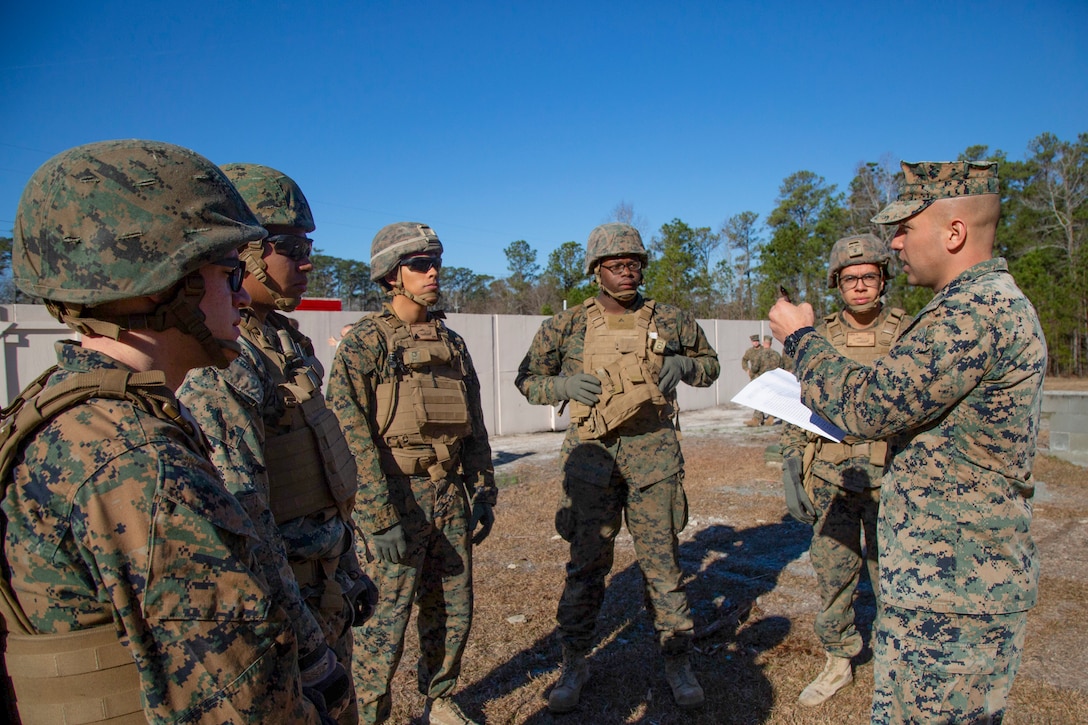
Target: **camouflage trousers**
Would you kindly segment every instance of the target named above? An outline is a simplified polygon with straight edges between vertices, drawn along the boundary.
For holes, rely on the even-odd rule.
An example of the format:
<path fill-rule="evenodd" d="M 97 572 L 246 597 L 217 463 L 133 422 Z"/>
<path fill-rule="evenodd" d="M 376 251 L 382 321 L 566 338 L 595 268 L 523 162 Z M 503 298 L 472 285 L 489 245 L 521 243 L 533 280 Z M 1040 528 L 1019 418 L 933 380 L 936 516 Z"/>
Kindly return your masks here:
<path fill-rule="evenodd" d="M 342 594 L 343 588 L 333 583 L 328 592 L 311 592 L 308 587 L 304 592 L 305 603 L 314 615 L 324 633 L 326 642 L 333 650 L 337 659 L 350 674 L 353 669 L 353 633 L 351 627 L 352 609 Z M 339 712 L 333 714 L 340 725 L 354 725 L 360 721 L 354 688 L 352 684 L 348 702 Z"/>
<path fill-rule="evenodd" d="M 364 567 L 380 593 L 375 613 L 362 627 L 355 628 L 355 683 L 362 723 L 382 723 L 389 717 L 392 703 L 390 684 L 404 651 L 404 638 L 414 602 L 417 606 L 416 623 L 421 651 L 417 666 L 418 689 L 424 696 L 435 698 L 449 695 L 455 687 L 471 625 L 473 602 L 471 552 L 468 534 L 468 502 L 459 478 L 436 484 L 425 477 L 389 476 L 392 503 L 396 505 L 408 544 L 408 552 L 401 564 L 382 563 L 375 558 Z"/>
<path fill-rule="evenodd" d="M 565 649 L 583 654 L 594 646 L 596 620 L 604 597 L 605 579 L 614 562 L 614 543 L 623 518 L 632 537 L 639 564 L 645 580 L 645 591 L 660 646 L 666 655 L 690 651 L 694 624 L 681 582 L 682 575 L 678 560 L 678 534 L 687 523 L 687 501 L 679 474 L 642 489 L 628 487 L 621 475 L 614 472 L 607 485 L 601 487 L 567 475 L 564 481 L 564 494 L 556 519 L 556 530 L 570 545 L 570 559 L 566 566 L 566 581 L 557 612 L 560 638 Z"/>
<path fill-rule="evenodd" d="M 821 512 L 814 526 L 810 550 L 810 559 L 817 576 L 821 607 L 815 618 L 815 631 L 828 654 L 849 658 L 861 653 L 864 639 L 856 628 L 853 603 L 863 564 L 867 567 L 874 593 L 878 594 L 879 580 L 876 523 L 879 507 L 880 488 L 872 488 L 853 492 L 818 479 L 813 491 L 815 508 Z"/>
<path fill-rule="evenodd" d="M 996 724 L 1002 721 L 1009 692 L 1019 665 L 1025 634 L 1027 613 L 968 615 L 905 609 L 882 605 L 876 628 L 874 687 L 871 723 L 886 725 L 897 723 L 970 723 L 974 725 Z"/>

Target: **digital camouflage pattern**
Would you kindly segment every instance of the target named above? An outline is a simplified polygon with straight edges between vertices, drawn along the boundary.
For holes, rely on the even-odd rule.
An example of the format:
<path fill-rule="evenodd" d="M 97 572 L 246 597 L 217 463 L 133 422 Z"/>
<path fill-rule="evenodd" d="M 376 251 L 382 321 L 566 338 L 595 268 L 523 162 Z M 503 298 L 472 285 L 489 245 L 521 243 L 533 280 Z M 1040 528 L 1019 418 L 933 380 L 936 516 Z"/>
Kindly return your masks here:
<path fill-rule="evenodd" d="M 674 418 L 655 419 L 639 416 L 598 440 L 581 441 L 575 425 L 569 427 L 561 451 L 564 494 L 556 519 L 556 530 L 571 544 L 567 581 L 557 616 L 562 640 L 570 650 L 584 653 L 592 645 L 594 628 L 622 512 L 634 540 L 660 642 L 668 655 L 686 652 L 690 645 L 692 619 L 680 580 L 676 538 L 688 519 L 682 485 L 683 461 Z M 520 366 L 515 384 L 531 404 L 554 405 L 561 403 L 557 390 L 559 379 L 582 373 L 588 312 L 581 305 L 544 320 Z M 719 359 L 692 315 L 670 305 L 656 304 L 653 317 L 659 337 L 673 354 L 684 355 L 694 361 L 694 369 L 685 382 L 696 387 L 708 387 L 720 373 Z M 645 302 L 640 295 L 626 313 L 635 315 Z"/>
<path fill-rule="evenodd" d="M 442 481 L 432 481 L 428 475 L 391 475 L 384 472 L 381 463 L 379 424 L 376 418 L 376 391 L 379 384 L 398 380 L 395 358 L 390 355 L 385 334 L 371 316 L 364 316 L 341 341 L 333 361 L 328 387 L 328 403 L 339 419 L 357 464 L 360 485 L 354 513 L 356 524 L 363 533 L 379 532 L 400 523 L 407 539 L 408 555 L 399 565 L 373 559 L 364 568 L 380 592 L 375 614 L 355 633 L 355 681 L 361 721 L 368 723 L 384 722 L 391 707 L 390 683 L 404 650 L 404 637 L 414 601 L 418 606 L 417 619 L 421 653 L 417 673 L 420 692 L 431 698 L 448 696 L 456 686 L 462 656 L 472 622 L 472 560 L 469 539 L 469 498 L 494 505 L 498 496 L 480 397 L 480 384 L 463 338 L 446 327 L 437 312 L 429 316 L 448 333 L 454 358 L 450 365 L 463 366 L 472 434 L 460 442 L 459 463 Z M 386 303 L 380 315 L 394 318 L 392 307 Z"/>
<path fill-rule="evenodd" d="M 236 499 L 227 492 L 201 445 L 174 423 L 152 416 L 128 401 L 94 398 L 60 413 L 26 443 L 9 479 L 3 482 L 4 554 L 14 594 L 38 633 L 60 633 L 113 624 L 139 667 L 146 716 L 150 722 L 317 722 L 317 714 L 301 694 L 296 643 L 284 612 L 272 602 L 256 556 L 259 545 L 252 523 Z M 57 343 L 58 369 L 47 386 L 59 385 L 77 373 L 124 367 L 109 357 L 68 342 Z"/>
<path fill-rule="evenodd" d="M 427 225 L 414 222 L 400 222 L 385 226 L 378 232 L 372 241 L 371 250 L 371 280 L 377 282 L 381 281 L 391 272 L 395 270 L 401 259 L 412 254 L 427 253 L 439 255 L 443 254 L 443 247 L 435 232 Z"/>
<path fill-rule="evenodd" d="M 795 357 L 805 405 L 860 438 L 896 437 L 883 484 L 878 532 L 882 600 L 900 608 L 964 614 L 1002 614 L 1027 610 L 1036 603 L 1039 562 L 1030 527 L 1034 488 L 1031 477 L 1047 356 L 1045 342 L 1033 307 L 1014 282 L 1003 259 L 997 258 L 974 265 L 938 292 L 903 333 L 888 355 L 865 367 L 842 357 L 821 335 L 805 334 L 798 344 Z"/>
<path fill-rule="evenodd" d="M 970 195 L 999 194 L 998 163 L 993 161 L 928 162 L 900 162 L 904 177 L 896 201 L 888 205 L 870 220 L 876 224 L 892 224 L 917 214 L 939 199 Z"/>
<path fill-rule="evenodd" d="M 879 595 L 877 528 L 880 495 L 879 486 L 885 468 L 872 462 L 868 442 L 851 439 L 849 444 L 862 455 L 835 460 L 829 460 L 845 453 L 842 446 L 828 446 L 827 452 L 821 449 L 831 442 L 786 422 L 783 428 L 781 442 L 783 458 L 802 457 L 806 446 L 811 444 L 824 453 L 811 461 L 809 470 L 802 470 L 802 479 L 811 480 L 813 503 L 818 513 L 810 546 L 810 559 L 817 576 L 821 607 L 815 618 L 815 631 L 826 651 L 836 656 L 850 658 L 862 652 L 863 639 L 856 626 L 853 603 L 863 564 L 867 569 L 875 595 Z M 829 319 L 838 318 L 839 323 L 849 328 L 841 311 L 820 321 L 816 328 L 817 333 L 827 339 Z M 891 308 L 885 307 L 866 330 L 879 331 L 890 316 Z M 848 347 L 845 339 L 836 348 L 839 353 L 856 360 L 858 348 Z M 887 350 L 875 346 L 863 349 L 873 357 Z M 903 317 L 899 320 L 899 330 L 909 324 L 909 318 Z"/>
<path fill-rule="evenodd" d="M 645 266 L 648 260 L 648 256 L 640 235 L 637 229 L 629 225 L 621 223 L 607 223 L 594 228 L 591 232 L 587 242 L 587 250 L 585 260 L 585 274 L 589 275 L 593 273 L 598 263 L 607 257 L 627 255 L 638 257 Z"/>
<path fill-rule="evenodd" d="M 221 166 L 222 171 L 234 185 L 263 226 L 279 226 L 296 228 L 308 233 L 314 231 L 316 227 L 308 201 L 296 182 L 281 172 L 266 166 L 248 163 L 232 163 Z"/>
<path fill-rule="evenodd" d="M 1027 613 L 965 615 L 885 607 L 879 613 L 880 624 L 874 647 L 874 692 L 871 720 L 874 725 L 894 725 L 900 723 L 970 723 L 974 725 L 996 725 L 1002 722 L 1009 693 L 1019 666 L 1025 637 Z"/>
<path fill-rule="evenodd" d="M 191 371 L 177 393 L 212 442 L 212 459 L 231 493 L 242 503 L 265 544 L 258 559 L 277 603 L 286 610 L 299 643 L 300 658 L 305 662 L 311 654 L 323 652 L 328 644 L 349 673 L 352 667 L 351 607 L 344 599 L 339 610 L 322 607 L 322 590 L 301 588 L 291 567 L 309 562 L 318 567 L 325 558 L 338 559 L 337 578 L 345 589 L 350 589 L 351 573 L 360 570 L 353 545 L 340 556 L 352 535 L 345 521 L 336 515 L 300 517 L 277 525 L 269 505 L 271 494 L 267 471 L 266 440 L 283 431 L 281 421 L 288 406 L 268 365 L 273 361 L 259 352 L 266 347 L 279 348 L 276 328 L 289 326 L 287 317 L 269 311 L 264 327 L 257 333 L 258 325 L 242 324 L 242 353 L 227 369 L 203 368 Z M 354 705 L 339 717 L 342 723 L 357 721 Z M 243 309 L 243 315 L 252 320 L 253 312 Z M 315 379 L 320 380 L 323 371 L 317 370 Z M 312 345 L 308 357 L 313 358 Z"/>
<path fill-rule="evenodd" d="M 210 161 L 187 149 L 155 141 L 120 140 L 78 146 L 53 157 L 35 172 L 23 193 L 16 214 L 12 259 L 13 280 L 24 293 L 62 302 L 92 305 L 162 292 L 183 277 L 249 241 L 263 239 L 266 234 L 231 183 Z"/>

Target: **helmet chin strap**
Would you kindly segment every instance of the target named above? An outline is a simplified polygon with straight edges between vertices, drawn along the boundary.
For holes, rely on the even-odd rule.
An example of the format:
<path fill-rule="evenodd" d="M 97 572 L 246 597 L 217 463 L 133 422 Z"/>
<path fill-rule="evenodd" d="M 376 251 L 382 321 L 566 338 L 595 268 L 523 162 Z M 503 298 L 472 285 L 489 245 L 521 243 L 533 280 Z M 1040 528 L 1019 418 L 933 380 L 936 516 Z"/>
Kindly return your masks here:
<path fill-rule="evenodd" d="M 245 265 L 247 274 L 251 275 L 267 290 L 275 305 L 280 311 L 289 312 L 295 310 L 302 301 L 302 297 L 286 297 L 278 290 L 271 286 L 267 272 L 267 264 L 264 260 L 264 240 L 250 242 L 239 251 L 239 257 Z"/>
<path fill-rule="evenodd" d="M 193 272 L 181 280 L 170 297 L 159 304 L 149 313 L 126 315 L 103 315 L 94 313 L 94 308 L 77 305 L 54 302 L 47 302 L 47 306 L 57 319 L 82 334 L 91 333 L 117 340 L 123 330 L 148 329 L 158 331 L 174 328 L 196 339 L 208 354 L 212 365 L 218 368 L 225 368 L 242 352 L 238 341 L 215 338 L 205 323 L 206 317 L 199 305 L 205 293 L 204 279 L 199 272 Z M 95 316 L 84 316 L 85 311 Z"/>
<path fill-rule="evenodd" d="M 403 295 L 414 302 L 428 308 L 436 304 L 440 297 L 440 293 L 436 291 L 427 292 L 421 295 L 416 295 L 408 291 L 404 288 L 402 276 L 402 269 L 398 264 L 396 280 L 390 289 L 385 292 L 391 298 L 397 295 Z"/>
<path fill-rule="evenodd" d="M 616 292 L 609 290 L 603 285 L 600 272 L 600 265 L 598 265 L 594 272 L 595 280 L 600 290 L 610 297 L 622 303 L 630 302 L 637 296 L 638 292 L 637 287 L 633 289 Z"/>

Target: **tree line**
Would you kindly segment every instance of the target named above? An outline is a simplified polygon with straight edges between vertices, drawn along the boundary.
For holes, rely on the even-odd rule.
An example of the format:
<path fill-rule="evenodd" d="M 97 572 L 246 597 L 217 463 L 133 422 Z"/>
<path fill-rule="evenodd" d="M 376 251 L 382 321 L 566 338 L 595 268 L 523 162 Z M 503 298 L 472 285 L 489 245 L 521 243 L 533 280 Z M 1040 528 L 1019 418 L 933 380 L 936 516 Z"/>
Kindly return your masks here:
<path fill-rule="evenodd" d="M 773 210 L 763 219 L 751 210 L 731 215 L 715 228 L 692 226 L 676 217 L 653 232 L 628 202 L 620 202 L 603 221 L 622 221 L 640 229 L 651 257 L 643 288 L 649 297 L 684 308 L 703 319 L 762 319 L 784 285 L 795 299 L 810 302 L 819 316 L 838 308 L 838 292 L 827 287 L 827 263 L 832 243 L 846 235 L 870 232 L 889 242 L 896 228 L 870 224 L 870 219 L 896 196 L 902 176 L 898 163 L 887 157 L 859 163 L 847 189 L 841 190 L 813 171 L 799 170 L 782 180 Z M 1069 142 L 1045 132 L 1030 142 L 1023 160 L 1010 160 L 1005 152 L 978 145 L 967 147 L 957 160 L 996 160 L 1000 168 L 1002 211 L 995 253 L 1007 259 L 1014 278 L 1037 308 L 1049 348 L 1051 374 L 1088 375 L 1088 132 Z M 584 242 L 566 241 L 550 252 L 542 265 L 535 250 L 524 240 L 513 241 L 504 249 L 509 275 L 498 278 L 453 266 L 442 268 L 442 307 L 451 312 L 498 314 L 552 314 L 596 294 L 596 284 L 584 275 Z M 370 278 L 367 262 L 332 257 L 315 250 L 308 296 L 338 298 L 347 310 L 377 310 L 386 297 Z M 917 313 L 932 296 L 928 289 L 911 287 L 893 262 L 888 302 Z M 10 285 L 10 239 L 0 239 L 0 272 L 5 273 L 0 300 L 30 302 Z"/>

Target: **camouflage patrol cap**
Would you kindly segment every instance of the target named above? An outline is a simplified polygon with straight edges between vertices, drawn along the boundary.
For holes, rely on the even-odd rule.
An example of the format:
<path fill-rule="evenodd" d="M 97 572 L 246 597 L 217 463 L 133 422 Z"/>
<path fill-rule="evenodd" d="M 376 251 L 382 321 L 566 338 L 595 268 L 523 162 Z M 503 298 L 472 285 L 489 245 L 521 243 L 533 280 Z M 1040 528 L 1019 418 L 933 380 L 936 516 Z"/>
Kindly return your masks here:
<path fill-rule="evenodd" d="M 750 341 L 753 342 L 759 342 L 761 337 L 757 334 L 753 334 L 751 335 L 750 336 Z"/>
<path fill-rule="evenodd" d="M 214 164 L 193 151 L 167 143 L 142 140 L 115 140 L 88 144 L 64 151 L 46 162 L 31 177 L 23 193 L 16 213 L 12 258 L 13 279 L 22 292 L 55 301 L 90 306 L 162 292 L 203 265 L 221 259 L 247 241 L 262 239 L 266 234 L 232 184 Z"/>
<path fill-rule="evenodd" d="M 435 232 L 428 225 L 414 222 L 401 222 L 384 226 L 374 237 L 371 247 L 371 280 L 377 282 L 383 280 L 389 273 L 395 270 L 400 260 L 409 255 L 423 253 L 431 253 L 439 255 L 443 254 L 443 247 Z"/>
<path fill-rule="evenodd" d="M 764 335 L 763 337 L 763 341 L 766 342 L 772 342 L 773 340 L 773 336 L 771 335 Z"/>
<path fill-rule="evenodd" d="M 873 234 L 862 234 L 849 236 L 836 241 L 831 250 L 828 273 L 828 289 L 834 289 L 838 283 L 838 276 L 842 269 L 849 266 L 861 264 L 874 264 L 881 268 L 886 278 L 888 262 L 891 258 L 890 251 L 885 243 Z"/>
<path fill-rule="evenodd" d="M 316 229 L 310 207 L 303 193 L 295 181 L 281 172 L 266 166 L 247 163 L 234 163 L 221 166 L 224 173 L 233 183 L 263 226 L 281 226 L 299 228 L 308 233 Z"/>
<path fill-rule="evenodd" d="M 627 255 L 639 257 L 645 266 L 648 261 L 648 256 L 639 232 L 632 226 L 621 223 L 606 223 L 593 229 L 588 237 L 585 264 L 585 274 L 590 275 L 602 259 L 615 256 Z"/>
<path fill-rule="evenodd" d="M 870 221 L 879 224 L 893 224 L 917 214 L 939 199 L 972 195 L 999 194 L 997 161 L 959 161 L 954 162 L 901 162 L 904 178 L 897 200 L 889 204 Z"/>

